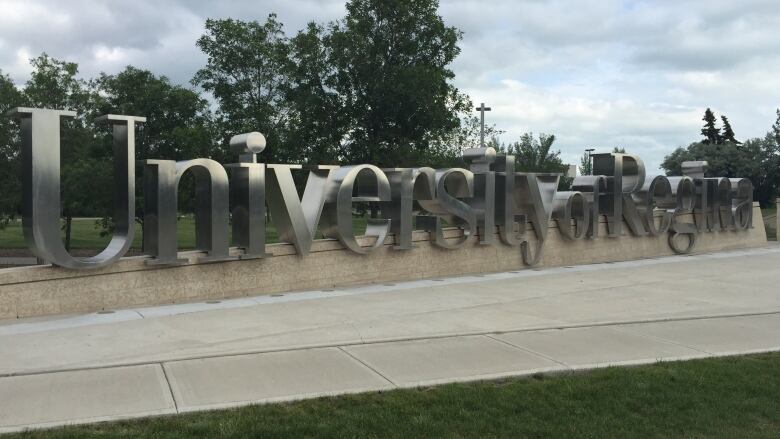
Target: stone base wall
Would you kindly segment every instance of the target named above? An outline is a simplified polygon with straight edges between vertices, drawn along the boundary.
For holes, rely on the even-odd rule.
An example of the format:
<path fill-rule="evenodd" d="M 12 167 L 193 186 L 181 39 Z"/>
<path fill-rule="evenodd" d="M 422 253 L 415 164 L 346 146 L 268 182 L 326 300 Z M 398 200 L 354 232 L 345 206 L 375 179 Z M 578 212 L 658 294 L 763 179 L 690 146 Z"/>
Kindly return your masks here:
<path fill-rule="evenodd" d="M 297 256 L 291 244 L 271 244 L 267 249 L 274 257 L 160 267 L 146 264 L 147 257 L 127 257 L 103 269 L 79 271 L 47 266 L 18 267 L 0 270 L 0 319 L 60 314 L 93 312 L 101 310 L 220 299 L 370 283 L 388 282 L 447 276 L 524 269 L 519 248 L 502 244 L 497 236 L 494 245 L 481 245 L 472 240 L 459 250 L 448 250 L 432 245 L 427 232 L 414 232 L 415 249 L 406 251 L 392 250 L 392 236 L 379 249 L 368 255 L 359 255 L 343 248 L 337 240 L 321 240 L 314 243 L 310 254 L 305 257 Z M 665 234 L 657 237 L 634 237 L 626 230 L 621 238 L 608 238 L 602 217 L 599 239 L 568 240 L 559 233 L 556 223 L 552 221 L 540 266 L 556 266 L 619 261 L 673 255 Z M 746 231 L 706 232 L 699 234 L 694 253 L 765 246 L 767 242 L 760 209 L 755 205 L 753 228 Z M 179 255 L 194 261 L 203 254 L 199 252 L 183 252 Z M 456 229 L 446 231 L 455 239 L 460 232 Z"/>

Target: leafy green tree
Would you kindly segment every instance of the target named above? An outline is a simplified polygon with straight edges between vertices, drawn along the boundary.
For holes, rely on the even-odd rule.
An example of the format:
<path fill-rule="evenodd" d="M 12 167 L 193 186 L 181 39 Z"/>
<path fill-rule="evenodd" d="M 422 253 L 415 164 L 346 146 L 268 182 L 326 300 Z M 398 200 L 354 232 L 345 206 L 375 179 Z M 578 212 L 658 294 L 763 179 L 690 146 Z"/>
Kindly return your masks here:
<path fill-rule="evenodd" d="M 626 153 L 626 149 L 622 147 L 614 147 L 612 151 L 614 153 L 620 153 L 624 154 Z"/>
<path fill-rule="evenodd" d="M 265 154 L 269 160 L 297 162 L 301 154 L 290 144 L 285 142 L 288 106 L 285 101 L 284 91 L 288 85 L 288 73 L 289 43 L 275 14 L 271 14 L 264 23 L 227 19 L 216 20 L 210 19 L 205 22 L 206 33 L 197 40 L 197 45 L 207 57 L 207 65 L 196 72 L 192 82 L 213 95 L 218 105 L 215 122 L 222 146 L 226 149 L 230 137 L 244 132 L 259 131 L 265 135 L 268 142 Z"/>
<path fill-rule="evenodd" d="M 136 155 L 137 159 L 158 158 L 180 160 L 202 157 L 210 157 L 219 160 L 228 160 L 223 150 L 213 147 L 213 139 L 211 133 L 211 115 L 207 101 L 196 91 L 174 84 L 165 76 L 157 76 L 150 71 L 129 66 L 115 75 L 100 74 L 91 84 L 99 97 L 96 110 L 101 114 L 111 113 L 133 115 L 146 117 L 146 122 L 138 125 L 137 148 Z"/>
<path fill-rule="evenodd" d="M 235 158 L 227 156 L 225 148 L 215 148 L 211 128 L 211 114 L 206 100 L 196 91 L 171 83 L 166 76 L 157 76 L 149 71 L 129 66 L 115 75 L 102 74 L 90 83 L 97 97 L 96 110 L 98 114 L 126 114 L 146 117 L 146 122 L 137 125 L 136 158 L 140 160 L 155 158 L 182 160 L 200 157 L 210 157 L 225 163 Z M 179 196 L 180 202 L 185 212 L 194 210 L 193 181 L 185 178 L 182 183 L 184 187 Z M 113 218 L 105 215 L 99 222 L 102 236 L 113 232 Z M 139 179 L 136 185 L 138 192 L 136 221 L 143 225 L 141 184 Z"/>
<path fill-rule="evenodd" d="M 533 136 L 533 133 L 526 133 L 521 136 L 519 140 L 511 144 L 507 148 L 507 153 L 516 155 L 516 170 L 521 172 L 558 173 L 562 174 L 561 179 L 559 184 L 559 188 L 564 189 L 570 187 L 572 179 L 566 175 L 568 170 L 568 165 L 564 164 L 560 156 L 560 150 L 553 151 L 552 146 L 555 140 L 555 135 L 540 134 L 538 138 Z"/>
<path fill-rule="evenodd" d="M 726 142 L 730 142 L 736 144 L 740 144 L 742 143 L 735 139 L 735 134 L 732 128 L 728 119 L 724 114 L 721 117 L 723 124 L 722 133 L 720 139 L 721 143 Z"/>
<path fill-rule="evenodd" d="M 309 23 L 307 27 L 289 41 L 289 56 L 285 71 L 288 79 L 282 88 L 287 110 L 287 143 L 289 148 L 299 151 L 300 156 L 295 160 L 309 164 L 334 163 L 339 161 L 340 147 L 343 139 L 347 136 L 350 125 L 349 115 L 346 111 L 346 97 L 335 89 L 337 72 L 332 62 L 332 51 L 327 41 L 328 35 L 324 27 L 315 23 Z"/>
<path fill-rule="evenodd" d="M 721 136 L 720 129 L 715 126 L 716 118 L 714 114 L 710 108 L 706 108 L 704 116 L 702 120 L 706 123 L 701 130 L 701 135 L 705 138 L 701 143 L 708 144 L 717 144 L 721 143 Z"/>
<path fill-rule="evenodd" d="M 99 135 L 90 119 L 94 114 L 95 95 L 84 80 L 77 77 L 78 64 L 54 59 L 45 54 L 31 60 L 32 70 L 31 76 L 23 88 L 23 97 L 26 105 L 37 107 L 75 110 L 78 115 L 74 118 L 68 118 L 63 121 L 61 157 L 62 205 L 62 214 L 65 219 L 63 227 L 65 231 L 65 248 L 70 248 L 72 218 L 77 215 L 106 216 L 111 201 L 108 189 L 111 181 L 107 169 L 111 169 L 110 147 L 106 147 L 102 140 L 105 136 Z"/>
<path fill-rule="evenodd" d="M 11 78 L 0 71 L 0 188 L 0 229 L 5 228 L 11 220 L 15 218 L 21 208 L 21 188 L 19 143 L 18 132 L 19 134 L 18 124 L 11 118 L 5 117 L 5 113 L 12 108 L 23 105 L 24 101 L 22 94 L 16 87 Z"/>
<path fill-rule="evenodd" d="M 591 158 L 590 153 L 586 151 L 583 154 L 580 160 L 579 171 L 581 175 L 592 175 L 593 170 Z"/>
<path fill-rule="evenodd" d="M 679 148 L 665 158 L 661 165 L 668 175 L 681 175 L 682 171 L 681 166 L 683 161 L 706 160 L 709 164 L 705 176 L 710 177 L 748 177 L 754 185 L 754 197 L 763 207 L 771 204 L 776 196 L 780 181 L 778 174 L 778 167 L 780 163 L 777 146 L 774 142 L 771 133 L 764 138 L 748 139 L 741 145 L 731 142 L 723 143 L 714 148 L 709 144 L 701 142 L 693 143 L 684 148 Z"/>
<path fill-rule="evenodd" d="M 347 13 L 344 18 L 326 25 L 311 23 L 292 38 L 287 38 L 274 14 L 263 23 L 234 20 L 206 20 L 206 33 L 196 42 L 208 59 L 207 65 L 196 73 L 192 82 L 213 95 L 219 106 L 215 121 L 223 146 L 231 135 L 252 130 L 262 131 L 268 138 L 267 159 L 303 163 L 372 163 L 381 166 L 401 166 L 422 163 L 432 164 L 451 161 L 458 147 L 468 140 L 470 126 L 464 127 L 460 117 L 471 112 L 471 102 L 452 85 L 453 73 L 449 67 L 460 51 L 457 44 L 462 35 L 456 28 L 446 26 L 437 12 L 438 0 L 351 0 L 346 4 Z"/>
<path fill-rule="evenodd" d="M 774 124 L 773 123 L 771 134 L 778 148 L 780 148 L 780 109 L 776 109 L 777 118 Z"/>
<path fill-rule="evenodd" d="M 336 73 L 334 88 L 345 100 L 344 110 L 350 121 L 349 134 L 342 142 L 342 158 L 349 163 L 372 163 L 382 166 L 403 166 L 423 162 L 430 146 L 458 129 L 460 125 L 459 115 L 471 111 L 471 102 L 452 85 L 453 73 L 449 67 L 460 51 L 458 43 L 462 33 L 455 28 L 447 26 L 437 12 L 438 0 L 351 0 L 346 4 L 347 14 L 345 18 L 332 24 L 326 39 Z"/>

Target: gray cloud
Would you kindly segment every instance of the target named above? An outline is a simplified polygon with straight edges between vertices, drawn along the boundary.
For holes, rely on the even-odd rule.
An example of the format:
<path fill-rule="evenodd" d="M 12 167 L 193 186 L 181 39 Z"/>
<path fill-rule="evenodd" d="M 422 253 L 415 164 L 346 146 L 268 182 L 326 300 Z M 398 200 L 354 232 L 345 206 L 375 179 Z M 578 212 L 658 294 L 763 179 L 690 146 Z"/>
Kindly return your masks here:
<path fill-rule="evenodd" d="M 461 56 L 455 61 L 456 85 L 478 102 L 484 101 L 495 107 L 488 117 L 507 132 L 502 139 L 509 142 L 525 131 L 555 133 L 565 158 L 574 163 L 585 147 L 623 146 L 644 156 L 650 167 L 655 167 L 675 147 L 696 140 L 702 111 L 707 106 L 730 117 L 739 137 L 762 136 L 774 120 L 774 108 L 780 105 L 780 44 L 780 11 L 775 0 L 646 1 L 510 0 L 442 0 L 440 11 L 446 22 L 464 31 Z M 94 0 L 0 0 L 0 69 L 22 85 L 30 71 L 26 60 L 44 51 L 55 57 L 78 62 L 83 76 L 115 72 L 130 64 L 152 70 L 185 85 L 205 60 L 194 44 L 207 17 L 261 20 L 275 11 L 290 35 L 310 21 L 325 22 L 344 16 L 344 0 L 277 0 L 216 2 L 204 0 L 105 2 Z"/>

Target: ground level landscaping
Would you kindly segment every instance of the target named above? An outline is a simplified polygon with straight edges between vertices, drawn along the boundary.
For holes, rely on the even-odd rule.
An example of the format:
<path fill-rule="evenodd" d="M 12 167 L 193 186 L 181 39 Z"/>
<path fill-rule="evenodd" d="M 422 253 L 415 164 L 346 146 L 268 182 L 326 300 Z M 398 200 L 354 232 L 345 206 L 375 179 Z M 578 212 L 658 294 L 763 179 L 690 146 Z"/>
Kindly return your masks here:
<path fill-rule="evenodd" d="M 167 438 L 212 437 L 486 437 L 567 437 L 590 438 L 621 437 L 661 438 L 674 437 L 780 438 L 780 353 L 657 364 L 639 367 L 609 368 L 580 373 L 447 385 L 435 387 L 317 399 L 292 403 L 252 406 L 236 409 L 64 428 L 10 435 L 9 438 L 43 438 L 144 437 Z"/>

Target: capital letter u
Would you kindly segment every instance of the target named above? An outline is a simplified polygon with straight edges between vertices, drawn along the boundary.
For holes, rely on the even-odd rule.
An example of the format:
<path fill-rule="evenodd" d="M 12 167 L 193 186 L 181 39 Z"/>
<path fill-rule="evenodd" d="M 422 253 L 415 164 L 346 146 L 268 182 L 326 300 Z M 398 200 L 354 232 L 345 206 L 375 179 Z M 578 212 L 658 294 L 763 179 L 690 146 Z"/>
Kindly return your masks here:
<path fill-rule="evenodd" d="M 131 116 L 107 115 L 100 118 L 112 124 L 115 173 L 115 231 L 107 247 L 95 256 L 82 258 L 72 257 L 65 248 L 60 235 L 60 183 L 61 179 L 60 160 L 60 121 L 62 117 L 73 117 L 77 114 L 72 111 L 30 108 L 17 108 L 8 113 L 19 117 L 21 124 L 23 176 L 23 231 L 28 247 L 38 257 L 59 266 L 75 269 L 102 267 L 123 256 L 132 244 L 134 233 L 135 185 L 135 122 L 144 122 L 146 118 Z"/>

